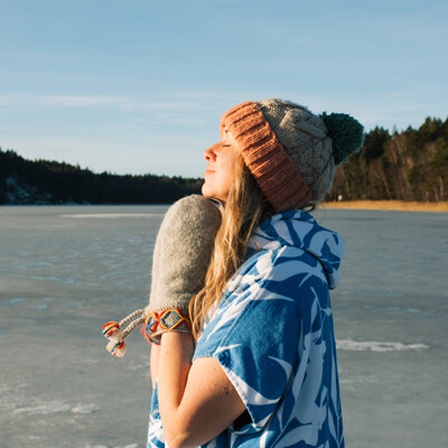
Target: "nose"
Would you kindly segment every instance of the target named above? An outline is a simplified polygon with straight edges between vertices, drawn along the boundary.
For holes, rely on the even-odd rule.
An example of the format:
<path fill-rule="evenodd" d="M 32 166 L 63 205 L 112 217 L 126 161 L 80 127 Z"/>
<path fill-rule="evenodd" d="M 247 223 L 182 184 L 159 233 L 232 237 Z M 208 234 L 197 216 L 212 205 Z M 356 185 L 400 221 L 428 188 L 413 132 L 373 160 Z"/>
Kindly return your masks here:
<path fill-rule="evenodd" d="M 220 143 L 216 143 L 204 151 L 204 158 L 208 161 L 215 161 L 216 159 L 216 149 L 219 147 Z"/>

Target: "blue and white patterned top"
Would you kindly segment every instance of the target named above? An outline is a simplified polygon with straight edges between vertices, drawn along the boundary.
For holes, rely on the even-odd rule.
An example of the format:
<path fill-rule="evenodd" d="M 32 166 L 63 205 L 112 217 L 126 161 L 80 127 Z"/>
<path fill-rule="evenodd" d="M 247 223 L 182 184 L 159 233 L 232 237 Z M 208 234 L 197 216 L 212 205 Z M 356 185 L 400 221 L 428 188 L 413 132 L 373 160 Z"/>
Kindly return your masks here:
<path fill-rule="evenodd" d="M 292 210 L 274 216 L 261 224 L 251 242 L 248 258 L 231 280 L 220 304 L 210 317 L 196 346 L 194 358 L 213 357 L 217 359 L 245 403 L 252 421 L 239 428 L 230 427 L 203 447 L 210 448 L 251 447 L 308 447 L 342 448 L 344 444 L 334 331 L 329 292 L 338 283 L 338 271 L 343 251 L 343 241 L 338 234 L 322 227 L 307 212 Z M 148 447 L 165 447 L 155 389 L 153 396 L 148 442 Z"/>

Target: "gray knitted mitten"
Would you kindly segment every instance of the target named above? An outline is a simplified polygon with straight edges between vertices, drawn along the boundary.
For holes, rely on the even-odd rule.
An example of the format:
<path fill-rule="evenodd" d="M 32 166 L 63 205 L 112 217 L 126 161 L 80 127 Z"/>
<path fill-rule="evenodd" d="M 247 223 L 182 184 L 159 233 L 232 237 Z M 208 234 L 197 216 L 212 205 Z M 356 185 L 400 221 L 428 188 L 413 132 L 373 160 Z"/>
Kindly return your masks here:
<path fill-rule="evenodd" d="M 205 276 L 213 248 L 215 236 L 221 222 L 221 214 L 217 206 L 208 199 L 200 195 L 193 195 L 182 198 L 172 205 L 167 212 L 163 220 L 157 236 L 154 251 L 152 267 L 152 277 L 149 303 L 145 310 L 145 333 L 149 340 L 156 343 L 160 343 L 161 334 L 168 331 L 191 332 L 188 317 L 188 305 L 193 296 L 200 291 L 204 284 Z"/>

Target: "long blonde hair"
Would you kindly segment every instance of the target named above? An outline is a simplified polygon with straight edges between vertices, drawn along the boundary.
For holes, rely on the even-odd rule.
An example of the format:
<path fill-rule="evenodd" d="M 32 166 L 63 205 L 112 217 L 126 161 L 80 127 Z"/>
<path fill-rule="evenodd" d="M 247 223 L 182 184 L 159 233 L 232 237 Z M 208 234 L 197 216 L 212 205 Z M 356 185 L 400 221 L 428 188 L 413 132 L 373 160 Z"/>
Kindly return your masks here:
<path fill-rule="evenodd" d="M 244 259 L 250 238 L 255 228 L 269 211 L 269 205 L 262 195 L 252 175 L 240 156 L 235 168 L 235 181 L 231 187 L 225 206 L 222 211 L 223 215 L 221 225 L 216 235 L 214 248 L 209 266 L 206 275 L 204 288 L 190 301 L 189 312 L 192 323 L 193 334 L 196 339 L 200 335 L 207 315 L 213 305 L 221 300 L 224 289 L 227 283 L 239 267 Z"/>

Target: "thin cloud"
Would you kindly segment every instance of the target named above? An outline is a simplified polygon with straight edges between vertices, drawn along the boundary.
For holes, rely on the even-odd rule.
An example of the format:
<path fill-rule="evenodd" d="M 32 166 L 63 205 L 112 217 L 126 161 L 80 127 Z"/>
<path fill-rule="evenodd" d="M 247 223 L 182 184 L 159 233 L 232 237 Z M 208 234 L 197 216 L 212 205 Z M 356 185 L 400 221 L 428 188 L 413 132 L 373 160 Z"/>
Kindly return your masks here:
<path fill-rule="evenodd" d="M 200 101 L 188 100 L 164 101 L 156 100 L 156 101 L 136 99 L 130 96 L 114 96 L 92 95 L 55 95 L 24 93 L 0 94 L 0 107 L 48 107 L 77 108 L 108 107 L 113 106 L 125 112 L 144 111 L 149 111 L 166 113 L 173 112 L 198 111 L 206 111 L 210 110 L 210 105 Z"/>
<path fill-rule="evenodd" d="M 90 96 L 76 95 L 49 95 L 21 93 L 0 95 L 0 107 L 8 106 L 9 107 L 35 106 L 42 107 L 89 107 L 108 106 L 113 105 L 123 107 L 129 107 L 134 104 L 133 98 L 117 96 L 104 96 L 94 95 Z"/>

